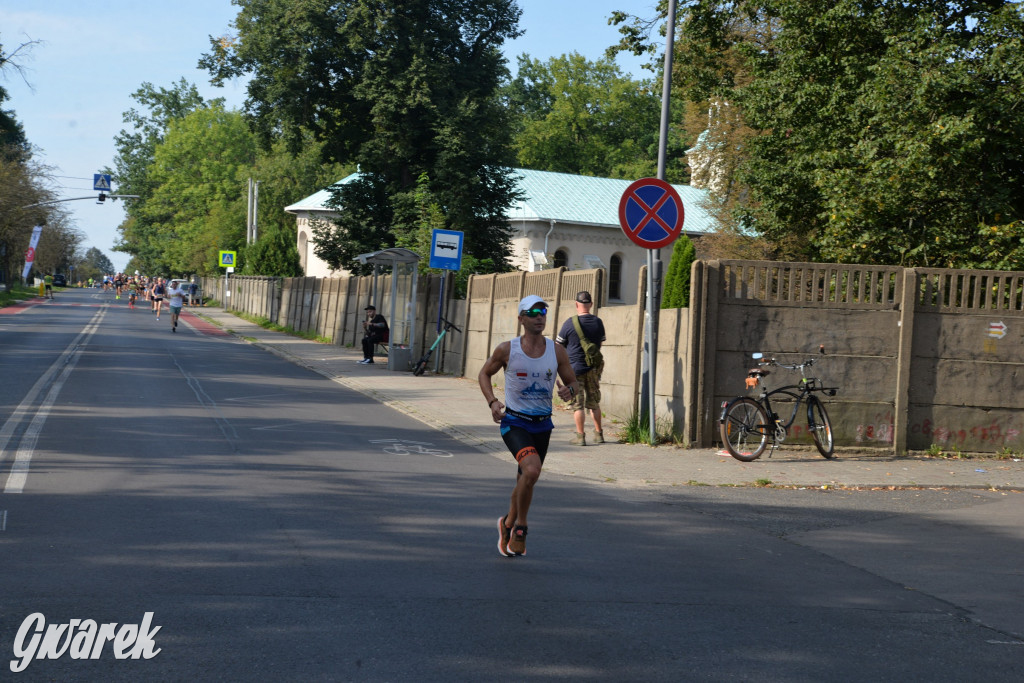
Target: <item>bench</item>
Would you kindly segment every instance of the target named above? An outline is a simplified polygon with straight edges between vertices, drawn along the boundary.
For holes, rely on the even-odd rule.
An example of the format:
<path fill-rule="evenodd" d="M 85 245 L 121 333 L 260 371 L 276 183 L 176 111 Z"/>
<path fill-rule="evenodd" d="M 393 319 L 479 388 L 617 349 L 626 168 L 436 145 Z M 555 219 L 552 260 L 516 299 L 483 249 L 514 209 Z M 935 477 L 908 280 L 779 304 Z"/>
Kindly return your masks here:
<path fill-rule="evenodd" d="M 384 332 L 383 338 L 377 341 L 375 345 L 375 349 L 377 350 L 379 355 L 388 356 L 389 330 Z"/>

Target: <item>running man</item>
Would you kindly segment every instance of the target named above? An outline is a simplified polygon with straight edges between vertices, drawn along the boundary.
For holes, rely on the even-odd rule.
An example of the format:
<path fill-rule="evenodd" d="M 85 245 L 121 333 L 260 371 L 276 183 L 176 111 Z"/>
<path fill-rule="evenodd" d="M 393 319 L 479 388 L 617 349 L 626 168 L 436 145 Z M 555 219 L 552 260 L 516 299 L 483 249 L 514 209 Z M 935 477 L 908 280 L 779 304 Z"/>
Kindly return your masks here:
<path fill-rule="evenodd" d="M 167 290 L 168 301 L 172 324 L 172 332 L 176 332 L 176 328 L 183 304 L 183 299 L 186 293 L 180 286 L 179 280 L 171 280 L 169 288 Z"/>
<path fill-rule="evenodd" d="M 547 305 L 541 297 L 532 295 L 522 299 L 518 306 L 519 324 L 523 325 L 523 335 L 498 345 L 479 373 L 478 382 L 494 421 L 499 424 L 503 440 L 518 463 L 517 477 L 507 514 L 498 519 L 498 551 L 505 556 L 524 555 L 528 524 L 527 515 L 532 499 L 534 486 L 539 478 L 548 447 L 553 424 L 551 420 L 552 394 L 556 387 L 560 398 L 568 402 L 580 391 L 566 349 L 542 335 L 546 325 Z M 493 395 L 492 377 L 504 368 L 506 405 Z"/>

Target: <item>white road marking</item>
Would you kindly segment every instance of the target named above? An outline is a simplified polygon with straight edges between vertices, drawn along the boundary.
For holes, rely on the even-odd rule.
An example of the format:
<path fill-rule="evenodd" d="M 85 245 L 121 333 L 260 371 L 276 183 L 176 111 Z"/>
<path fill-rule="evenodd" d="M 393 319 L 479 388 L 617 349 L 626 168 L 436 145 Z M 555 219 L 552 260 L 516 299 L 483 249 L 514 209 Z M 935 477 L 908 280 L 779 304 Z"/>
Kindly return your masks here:
<path fill-rule="evenodd" d="M 95 314 L 86 327 L 72 342 L 36 383 L 3 428 L 4 435 L 0 434 L 0 461 L 3 461 L 3 452 L 16 426 L 29 411 L 36 397 L 60 368 L 59 374 L 53 382 L 42 403 L 38 408 L 21 440 L 4 489 L 4 493 L 21 493 L 24 489 L 38 437 L 54 403 L 90 338 L 97 330 L 100 322 L 107 312 L 105 307 Z"/>

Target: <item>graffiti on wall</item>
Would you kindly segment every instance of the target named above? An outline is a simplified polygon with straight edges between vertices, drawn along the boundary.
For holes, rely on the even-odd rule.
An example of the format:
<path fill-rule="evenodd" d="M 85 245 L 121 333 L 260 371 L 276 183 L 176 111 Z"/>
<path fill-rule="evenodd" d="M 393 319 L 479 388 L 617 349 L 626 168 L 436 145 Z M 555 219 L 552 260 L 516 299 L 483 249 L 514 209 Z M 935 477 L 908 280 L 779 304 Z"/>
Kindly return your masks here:
<path fill-rule="evenodd" d="M 940 445 L 963 443 L 970 440 L 998 447 L 1016 443 L 1022 435 L 1021 429 L 1012 422 L 1002 423 L 997 420 L 969 427 L 953 426 L 936 424 L 929 419 L 910 425 L 910 433 L 921 435 Z M 855 439 L 856 443 L 875 442 L 892 444 L 894 440 L 894 425 L 892 412 L 877 413 L 871 423 L 857 425 Z"/>
<path fill-rule="evenodd" d="M 894 426 L 893 415 L 890 411 L 885 413 L 877 413 L 874 417 L 873 423 L 865 424 L 857 424 L 855 437 L 856 443 L 871 442 L 880 442 L 888 444 L 892 444 L 894 440 Z"/>
<path fill-rule="evenodd" d="M 1002 424 L 995 419 L 988 423 L 966 428 L 952 427 L 934 424 L 931 420 L 926 419 L 920 423 L 912 424 L 910 433 L 919 434 L 931 438 L 934 443 L 942 445 L 950 443 L 963 443 L 969 438 L 997 446 L 1004 446 L 1017 441 L 1021 435 L 1021 430 L 1010 424 Z"/>

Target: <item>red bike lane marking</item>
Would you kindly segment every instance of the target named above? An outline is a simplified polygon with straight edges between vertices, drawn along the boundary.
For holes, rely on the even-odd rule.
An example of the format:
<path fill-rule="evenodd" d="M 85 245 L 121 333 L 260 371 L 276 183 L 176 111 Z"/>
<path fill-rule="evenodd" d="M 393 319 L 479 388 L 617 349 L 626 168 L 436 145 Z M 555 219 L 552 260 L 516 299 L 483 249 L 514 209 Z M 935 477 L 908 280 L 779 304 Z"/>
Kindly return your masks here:
<path fill-rule="evenodd" d="M 203 335 L 219 337 L 228 337 L 232 335 L 222 328 L 202 318 L 187 310 L 183 310 L 181 316 L 188 324 Z"/>
<path fill-rule="evenodd" d="M 41 298 L 20 302 L 1 308 L 0 309 L 0 315 L 12 315 L 21 313 L 28 309 L 45 302 L 47 300 Z"/>

